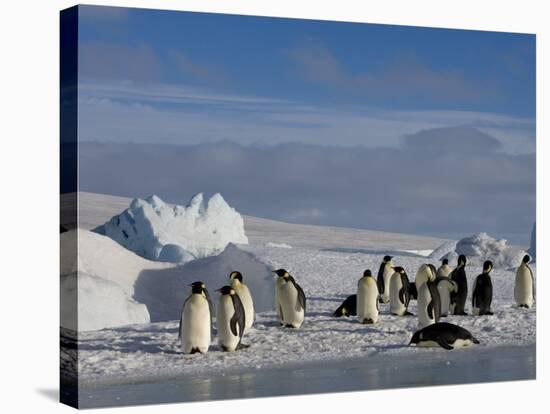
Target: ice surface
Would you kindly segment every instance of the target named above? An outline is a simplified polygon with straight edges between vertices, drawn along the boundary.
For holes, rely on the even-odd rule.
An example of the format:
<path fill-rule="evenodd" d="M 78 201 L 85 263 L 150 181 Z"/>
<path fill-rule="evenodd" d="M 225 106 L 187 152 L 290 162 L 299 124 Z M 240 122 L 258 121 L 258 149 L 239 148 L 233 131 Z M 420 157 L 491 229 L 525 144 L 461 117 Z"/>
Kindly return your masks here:
<path fill-rule="evenodd" d="M 165 203 L 158 196 L 153 195 L 145 199 L 134 199 L 127 210 L 113 217 L 96 231 L 113 239 L 123 246 L 141 256 L 150 260 L 160 260 L 186 262 L 195 258 L 200 258 L 218 254 L 230 243 L 247 244 L 248 240 L 244 230 L 244 221 L 240 214 L 233 208 L 229 206 L 220 194 L 214 194 L 205 205 L 202 192 L 193 197 L 187 206 L 171 205 Z"/>
<path fill-rule="evenodd" d="M 440 260 L 445 256 L 452 252 L 455 252 L 457 241 L 449 241 L 442 244 L 434 250 L 433 251 L 429 256 L 429 258 L 438 261 Z M 452 263 L 450 259 L 449 261 L 451 263 Z"/>
<path fill-rule="evenodd" d="M 79 272 L 61 276 L 61 289 L 60 293 L 62 297 L 60 322 L 62 327 L 74 330 L 85 331 L 96 330 L 133 324 L 150 323 L 150 318 L 146 306 L 131 299 L 124 290 L 118 284 L 102 278 Z M 78 293 L 77 309 L 78 321 L 74 318 L 74 311 L 71 300 Z"/>
<path fill-rule="evenodd" d="M 229 373 L 245 369 L 259 369 L 309 361 L 321 362 L 354 358 L 376 358 L 383 355 L 404 355 L 414 359 L 419 355 L 446 355 L 447 351 L 440 348 L 418 349 L 406 346 L 417 327 L 417 318 L 392 316 L 387 305 L 382 305 L 379 323 L 369 326 L 362 325 L 353 317 L 334 318 L 332 313 L 348 295 L 356 291 L 357 282 L 366 268 L 377 269 L 383 256 L 378 254 L 330 252 L 298 248 L 288 249 L 274 249 L 261 245 L 246 247 L 263 261 L 275 267 L 286 267 L 304 289 L 308 300 L 308 309 L 303 327 L 297 330 L 280 328 L 275 311 L 259 311 L 255 325 L 243 336 L 243 342 L 251 347 L 234 353 L 223 353 L 217 344 L 216 335 L 208 353 L 204 355 L 182 355 L 177 339 L 177 320 L 158 323 L 135 325 L 130 328 L 105 330 L 80 336 L 87 341 L 88 349 L 80 351 L 81 365 L 81 379 L 86 382 L 105 381 L 112 379 L 154 377 L 208 373 Z M 494 316 L 450 316 L 441 320 L 457 324 L 471 331 L 482 342 L 478 346 L 453 352 L 470 352 L 473 358 L 479 350 L 509 345 L 523 346 L 534 343 L 536 338 L 536 309 L 519 309 L 514 305 L 513 292 L 515 270 L 496 268 L 492 273 L 494 291 L 493 306 Z M 413 275 L 426 258 L 411 255 L 403 256 L 396 255 L 393 260 L 395 266 L 403 266 L 409 275 Z M 469 267 L 466 272 L 470 288 L 481 269 Z M 412 300 L 408 310 L 416 314 L 416 301 Z M 471 312 L 469 295 L 466 310 Z"/>
<path fill-rule="evenodd" d="M 287 249 L 291 249 L 293 247 L 288 244 L 284 243 L 280 243 L 268 242 L 267 244 L 266 242 L 266 247 L 283 248 Z"/>
<path fill-rule="evenodd" d="M 508 246 L 506 239 L 495 239 L 486 233 L 482 232 L 472 236 L 463 238 L 456 243 L 456 247 L 452 250 L 452 242 L 446 243 L 436 249 L 430 257 L 436 260 L 440 253 L 444 253 L 438 259 L 447 258 L 450 264 L 454 264 L 459 255 L 463 254 L 467 257 L 469 266 L 481 266 L 485 260 L 492 260 L 494 267 L 515 268 L 520 264 L 525 251 L 515 247 Z M 451 249 L 445 253 L 446 249 Z"/>
<path fill-rule="evenodd" d="M 166 376 L 190 376 L 203 373 L 221 375 L 288 364 L 317 361 L 321 363 L 357 358 L 373 361 L 380 357 L 402 356 L 410 358 L 465 354 L 474 358 L 480 350 L 497 350 L 504 346 L 529 346 L 536 342 L 536 305 L 531 309 L 517 309 L 513 295 L 516 263 L 512 268 L 496 267 L 491 275 L 494 290 L 493 305 L 494 316 L 450 316 L 442 320 L 460 325 L 472 332 L 482 342 L 478 346 L 456 351 L 438 349 L 417 349 L 406 346 L 417 325 L 417 317 L 399 317 L 389 314 L 388 306 L 382 304 L 379 323 L 371 326 L 360 325 L 355 318 L 333 318 L 332 314 L 345 298 L 356 291 L 357 281 L 367 267 L 376 272 L 385 253 L 394 255 L 395 266 L 403 266 L 411 278 L 422 263 L 430 262 L 438 266 L 438 258 L 428 258 L 404 252 L 434 249 L 446 240 L 365 230 L 296 225 L 245 216 L 250 244 L 245 246 L 228 246 L 228 251 L 217 264 L 214 256 L 179 265 L 148 261 L 125 250 L 115 251 L 113 255 L 131 254 L 134 259 L 124 266 L 135 270 L 122 280 L 132 279 L 139 294 L 150 298 L 131 296 L 134 300 L 146 304 L 153 322 L 83 333 L 78 336 L 87 346 L 79 349 L 79 372 L 83 383 L 122 381 L 143 378 L 154 381 Z M 215 334 L 210 351 L 204 355 L 182 355 L 177 340 L 177 326 L 182 302 L 187 294 L 187 283 L 204 277 L 215 301 L 213 290 L 228 282 L 229 269 L 236 263 L 240 266 L 246 259 L 252 261 L 242 269 L 244 280 L 250 287 L 257 305 L 272 301 L 273 280 L 258 269 L 287 268 L 306 292 L 308 308 L 303 328 L 296 330 L 280 328 L 275 311 L 268 306 L 257 310 L 257 322 L 244 336 L 243 341 L 250 348 L 230 354 L 221 352 Z M 115 211 L 120 203 L 105 204 L 100 195 L 86 194 L 88 203 L 78 204 L 86 208 L 79 218 L 90 225 L 102 222 Z M 113 278 L 122 271 L 108 257 L 113 246 L 104 251 L 97 245 L 90 245 L 98 254 L 86 253 L 88 261 L 99 261 L 100 270 Z M 466 269 L 470 292 L 475 278 L 482 270 L 476 259 Z M 268 242 L 290 244 L 292 249 L 277 248 L 266 246 Z M 265 282 L 265 290 L 255 287 L 254 278 Z M 416 301 L 412 300 L 408 310 L 416 315 Z M 469 293 L 466 310 L 470 312 L 471 295 Z M 166 299 L 153 301 L 156 296 Z M 536 278 L 536 265 L 532 268 Z M 122 247 L 108 239 L 115 246 Z"/>
<path fill-rule="evenodd" d="M 260 312 L 273 309 L 274 291 L 274 278 L 270 267 L 261 262 L 251 253 L 240 250 L 237 246 L 230 244 L 218 255 L 195 260 L 182 265 L 178 265 L 147 260 L 126 249 L 108 237 L 82 229 L 68 231 L 61 235 L 62 250 L 61 267 L 62 277 L 79 273 L 79 301 L 85 298 L 85 303 L 90 303 L 106 291 L 106 286 L 113 286 L 113 296 L 109 298 L 113 312 L 132 307 L 127 303 L 145 305 L 148 318 L 155 322 L 179 319 L 183 303 L 190 291 L 189 284 L 197 280 L 202 280 L 210 291 L 213 301 L 218 300 L 214 290 L 228 284 L 230 271 L 237 270 L 243 274 L 243 280 L 248 286 L 253 297 L 256 310 Z M 113 321 L 119 321 L 119 325 L 130 323 L 137 323 L 139 319 L 133 319 L 129 322 L 122 317 L 111 317 L 98 308 L 82 314 L 92 319 L 81 326 L 92 326 L 98 329 L 109 326 L 116 326 Z M 80 284 L 80 277 L 94 277 L 93 281 L 97 282 L 93 289 L 82 289 L 88 285 Z M 78 238 L 78 256 L 70 249 Z M 70 279 L 65 280 L 67 289 L 72 286 L 76 289 L 76 282 L 72 285 Z M 97 303 L 105 303 L 104 299 L 99 298 Z M 65 289 L 64 293 L 72 292 Z"/>

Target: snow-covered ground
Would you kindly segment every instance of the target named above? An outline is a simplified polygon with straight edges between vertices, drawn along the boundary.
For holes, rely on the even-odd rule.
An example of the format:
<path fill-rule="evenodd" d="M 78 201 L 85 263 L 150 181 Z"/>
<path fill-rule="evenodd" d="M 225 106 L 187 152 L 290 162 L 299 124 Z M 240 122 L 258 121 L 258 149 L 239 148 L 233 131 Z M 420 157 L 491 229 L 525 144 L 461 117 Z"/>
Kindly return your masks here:
<path fill-rule="evenodd" d="M 412 281 L 418 267 L 423 263 L 437 261 L 426 256 L 447 240 L 362 230 L 296 225 L 244 216 L 245 228 L 250 245 L 240 247 L 268 266 L 288 269 L 305 291 L 308 300 L 305 324 L 299 330 L 280 328 L 274 311 L 260 312 L 253 328 L 245 334 L 243 342 L 251 346 L 247 349 L 232 353 L 222 353 L 215 338 L 208 354 L 183 355 L 180 351 L 177 339 L 177 320 L 127 326 L 79 333 L 78 350 L 78 369 L 81 384 L 130 381 L 135 379 L 176 377 L 193 373 L 225 373 L 246 369 L 252 370 L 309 361 L 346 360 L 356 358 L 374 358 L 390 355 L 401 356 L 450 352 L 440 349 L 418 349 L 406 346 L 417 327 L 417 317 L 399 317 L 388 315 L 388 305 L 382 305 L 382 313 L 378 323 L 371 326 L 360 325 L 355 318 L 333 318 L 332 313 L 349 294 L 355 293 L 357 281 L 367 267 L 375 273 L 384 254 L 392 254 L 394 264 L 405 267 Z M 513 301 L 514 271 L 496 267 L 492 274 L 494 290 L 493 306 L 494 316 L 452 316 L 445 319 L 471 331 L 482 342 L 478 346 L 454 352 L 476 352 L 476 348 L 534 344 L 536 340 L 535 308 L 528 310 L 515 308 Z M 122 210 L 112 211 L 124 204 L 117 197 L 83 194 L 80 203 L 80 227 L 94 228 Z M 474 279 L 481 269 L 476 266 L 467 266 L 470 294 Z M 409 310 L 416 314 L 416 302 L 412 301 Z M 281 248 L 280 244 L 287 244 L 293 248 Z M 65 331 L 68 341 L 72 333 Z M 70 361 L 70 355 L 65 355 L 65 360 Z"/>

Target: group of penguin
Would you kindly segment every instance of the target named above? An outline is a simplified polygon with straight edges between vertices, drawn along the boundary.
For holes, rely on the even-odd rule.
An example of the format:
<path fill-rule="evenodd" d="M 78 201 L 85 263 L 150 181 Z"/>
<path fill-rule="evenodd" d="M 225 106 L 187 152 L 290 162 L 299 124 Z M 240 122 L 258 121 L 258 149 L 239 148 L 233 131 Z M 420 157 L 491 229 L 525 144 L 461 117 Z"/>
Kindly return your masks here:
<path fill-rule="evenodd" d="M 410 282 L 404 267 L 393 266 L 391 255 L 383 257 L 376 280 L 369 269 L 365 270 L 362 277 L 358 282 L 357 293 L 346 298 L 334 313 L 334 317 L 357 316 L 359 322 L 365 324 L 377 323 L 380 311 L 380 304 L 389 304 L 390 313 L 397 316 L 411 316 L 408 307 L 411 300 L 416 299 L 419 330 L 414 333 L 409 344 L 420 346 L 438 346 L 449 350 L 479 342 L 470 332 L 459 326 L 444 322 L 439 322 L 440 318 L 449 315 L 468 315 L 465 311 L 468 289 L 465 267 L 468 259 L 463 255 L 459 255 L 456 268 L 451 269 L 446 258 L 442 260 L 442 264 L 437 270 L 433 264 L 422 264 L 417 271 L 414 282 Z M 230 284 L 217 290 L 220 294 L 216 312 L 216 322 L 218 341 L 223 351 L 229 352 L 249 347 L 242 343 L 243 334 L 252 326 L 255 319 L 253 300 L 240 272 L 234 271 L 229 275 Z M 206 353 L 210 346 L 212 335 L 212 306 L 209 293 L 204 283 L 199 281 L 191 284 L 191 293 L 184 302 L 178 331 L 183 353 Z M 277 276 L 275 284 L 275 302 L 280 325 L 291 328 L 300 328 L 304 322 L 306 309 L 306 297 L 303 290 L 293 277 L 284 268 L 273 271 Z M 492 315 L 491 306 L 493 291 L 490 273 L 494 267 L 492 261 L 485 261 L 482 273 L 476 277 L 472 297 L 472 314 L 477 315 Z M 526 254 L 516 272 L 514 295 L 519 308 L 531 308 L 534 302 L 534 280 L 532 271 L 529 265 L 530 257 Z"/>
<path fill-rule="evenodd" d="M 417 299 L 418 331 L 414 333 L 410 343 L 422 346 L 440 346 L 446 349 L 452 349 L 480 342 L 464 328 L 449 323 L 439 322 L 440 318 L 449 315 L 467 315 L 465 309 L 468 292 L 468 287 L 465 268 L 468 261 L 464 255 L 459 255 L 456 268 L 451 269 L 446 258 L 442 260 L 442 264 L 437 270 L 433 264 L 422 264 L 416 274 L 415 281 L 411 283 L 404 268 L 399 266 L 393 266 L 391 256 L 385 256 L 375 280 L 370 270 L 366 270 L 358 283 L 357 294 L 349 296 L 336 310 L 332 316 L 357 316 L 359 322 L 365 324 L 377 323 L 380 311 L 380 303 L 389 303 L 390 313 L 397 316 L 408 316 L 413 315 L 407 310 L 411 299 Z M 472 297 L 472 315 L 493 315 L 491 308 L 493 289 L 490 275 L 494 264 L 488 260 L 483 263 L 482 273 L 476 277 Z M 518 307 L 530 308 L 534 302 L 534 276 L 529 266 L 530 256 L 526 254 L 516 272 L 514 298 Z"/>

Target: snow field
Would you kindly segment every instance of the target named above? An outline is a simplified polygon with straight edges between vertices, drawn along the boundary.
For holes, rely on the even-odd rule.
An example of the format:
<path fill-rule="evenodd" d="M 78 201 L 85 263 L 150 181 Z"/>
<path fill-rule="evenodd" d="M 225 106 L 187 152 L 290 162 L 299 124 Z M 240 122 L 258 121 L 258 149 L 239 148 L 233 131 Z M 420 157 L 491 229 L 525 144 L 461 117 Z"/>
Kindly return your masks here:
<path fill-rule="evenodd" d="M 362 325 L 354 318 L 333 318 L 332 313 L 349 294 L 355 293 L 357 281 L 366 267 L 376 272 L 383 254 L 325 252 L 316 250 L 268 248 L 264 246 L 247 246 L 246 248 L 274 268 L 285 267 L 304 289 L 308 300 L 306 319 L 301 329 L 280 328 L 275 311 L 260 312 L 253 328 L 246 333 L 242 341 L 251 348 L 231 353 L 221 352 L 215 335 L 209 353 L 202 355 L 185 355 L 181 353 L 177 339 L 177 321 L 138 325 L 81 334 L 80 338 L 87 346 L 80 350 L 79 366 L 82 382 L 121 381 L 130 378 L 165 377 L 214 372 L 226 373 L 232 370 L 253 369 L 310 361 L 337 360 L 359 357 L 375 358 L 378 353 L 412 355 L 421 352 L 449 352 L 442 349 L 418 349 L 406 346 L 417 327 L 417 317 L 398 317 L 389 314 L 389 305 L 381 305 L 380 321 L 374 325 Z M 472 348 L 450 352 L 476 352 L 476 347 L 496 347 L 504 345 L 524 345 L 534 343 L 536 334 L 535 309 L 516 309 L 513 304 L 513 286 L 516 272 L 504 269 L 495 269 L 492 274 L 494 290 L 493 306 L 494 316 L 452 316 L 441 319 L 468 328 L 482 343 Z M 395 255 L 393 263 L 404 267 L 412 281 L 417 268 L 429 260 L 421 257 Z M 472 284 L 481 269 L 475 266 L 467 266 L 469 291 L 467 311 L 470 311 Z M 416 301 L 412 301 L 409 310 L 416 315 Z"/>

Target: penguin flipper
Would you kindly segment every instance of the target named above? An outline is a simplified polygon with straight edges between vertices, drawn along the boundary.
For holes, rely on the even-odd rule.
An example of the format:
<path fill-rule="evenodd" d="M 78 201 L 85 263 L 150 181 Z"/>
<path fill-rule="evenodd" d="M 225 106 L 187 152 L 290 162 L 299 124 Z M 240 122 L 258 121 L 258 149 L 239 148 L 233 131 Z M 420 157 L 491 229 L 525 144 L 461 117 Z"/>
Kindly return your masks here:
<path fill-rule="evenodd" d="M 214 329 L 212 321 L 213 315 L 212 308 L 212 304 L 208 290 L 205 287 L 204 291 L 206 299 L 207 300 L 210 314 L 210 327 L 211 339 L 214 334 Z"/>
<path fill-rule="evenodd" d="M 289 279 L 297 291 L 297 297 L 296 310 L 299 310 L 298 311 L 303 309 L 305 313 L 306 307 L 306 297 L 304 292 L 300 285 L 298 285 L 294 278 L 290 276 Z"/>
<path fill-rule="evenodd" d="M 230 321 L 230 329 L 234 336 L 238 336 L 242 338 L 244 332 L 245 320 L 245 315 L 244 308 L 240 299 L 237 295 L 231 295 L 232 300 L 234 309 L 234 313 Z"/>
<path fill-rule="evenodd" d="M 384 283 L 384 279 L 383 277 L 385 264 L 383 262 L 380 266 L 377 276 L 377 285 L 379 293 L 379 294 L 383 294 L 385 288 Z"/>
<path fill-rule="evenodd" d="M 434 307 L 433 300 L 428 304 L 427 308 L 427 312 L 430 319 L 434 319 L 434 315 L 433 313 Z"/>
<path fill-rule="evenodd" d="M 447 350 L 451 350 L 454 348 L 441 337 L 438 337 L 436 341 L 441 347 Z"/>

